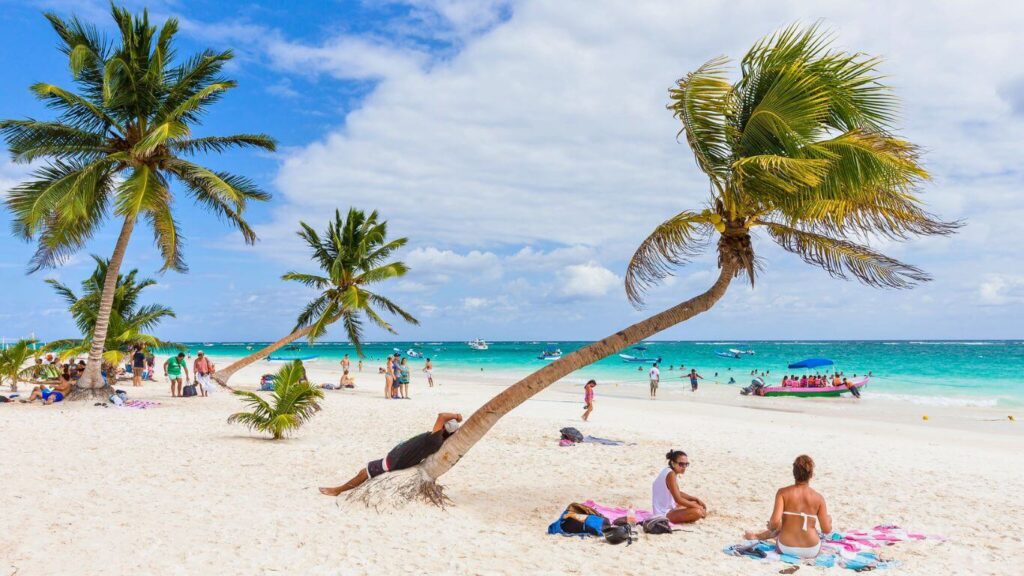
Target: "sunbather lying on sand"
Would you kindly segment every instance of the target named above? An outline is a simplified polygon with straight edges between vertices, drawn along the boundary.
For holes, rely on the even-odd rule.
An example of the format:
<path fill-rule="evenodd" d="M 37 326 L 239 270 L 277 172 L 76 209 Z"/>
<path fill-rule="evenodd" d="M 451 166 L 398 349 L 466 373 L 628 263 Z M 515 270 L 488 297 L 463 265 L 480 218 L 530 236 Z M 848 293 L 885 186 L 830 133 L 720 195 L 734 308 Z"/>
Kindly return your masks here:
<path fill-rule="evenodd" d="M 815 558 L 821 548 L 817 528 L 827 534 L 832 532 L 832 524 L 823 495 L 809 487 L 809 481 L 813 477 L 814 463 L 810 456 L 800 455 L 793 463 L 794 484 L 779 490 L 776 495 L 774 509 L 765 531 L 761 532 L 748 531 L 743 535 L 748 540 L 777 538 L 777 546 L 781 553 L 804 558 Z"/>
<path fill-rule="evenodd" d="M 72 386 L 68 371 L 65 369 L 60 378 L 53 386 L 48 386 L 44 385 L 35 387 L 27 400 L 21 402 L 33 402 L 37 399 L 42 399 L 46 405 L 61 401 L 71 392 Z"/>
<path fill-rule="evenodd" d="M 446 439 L 456 431 L 462 419 L 461 413 L 440 413 L 437 417 L 432 430 L 418 435 L 395 446 L 384 458 L 372 461 L 354 477 L 344 484 L 336 487 L 321 487 L 320 492 L 329 496 L 337 496 L 360 485 L 370 478 L 389 472 L 413 467 L 440 449 Z"/>

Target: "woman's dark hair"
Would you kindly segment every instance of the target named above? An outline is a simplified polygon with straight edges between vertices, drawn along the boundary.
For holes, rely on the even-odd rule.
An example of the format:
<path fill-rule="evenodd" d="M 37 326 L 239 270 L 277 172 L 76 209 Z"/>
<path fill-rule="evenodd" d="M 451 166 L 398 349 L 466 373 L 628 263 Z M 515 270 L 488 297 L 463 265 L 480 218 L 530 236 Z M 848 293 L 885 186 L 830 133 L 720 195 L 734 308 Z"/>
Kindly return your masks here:
<path fill-rule="evenodd" d="M 679 450 L 675 450 L 673 449 L 666 453 L 666 458 L 669 462 L 673 462 L 680 456 L 687 456 L 686 452 Z"/>
<path fill-rule="evenodd" d="M 808 482 L 813 476 L 815 463 L 809 455 L 800 455 L 795 460 L 793 464 L 793 475 L 796 482 Z"/>
<path fill-rule="evenodd" d="M 586 383 L 586 385 L 590 385 L 592 384 L 596 386 L 596 380 L 592 379 Z"/>

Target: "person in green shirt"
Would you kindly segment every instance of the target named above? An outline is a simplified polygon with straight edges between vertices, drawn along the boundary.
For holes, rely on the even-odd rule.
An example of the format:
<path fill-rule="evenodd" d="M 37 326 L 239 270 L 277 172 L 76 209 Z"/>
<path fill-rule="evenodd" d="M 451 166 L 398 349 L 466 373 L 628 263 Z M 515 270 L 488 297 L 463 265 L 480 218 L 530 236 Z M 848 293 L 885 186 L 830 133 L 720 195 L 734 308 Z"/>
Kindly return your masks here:
<path fill-rule="evenodd" d="M 178 397 L 182 395 L 182 373 L 184 370 L 184 377 L 186 381 L 190 378 L 185 360 L 185 355 L 182 351 L 176 357 L 168 358 L 163 365 L 165 377 L 170 378 L 172 397 Z"/>

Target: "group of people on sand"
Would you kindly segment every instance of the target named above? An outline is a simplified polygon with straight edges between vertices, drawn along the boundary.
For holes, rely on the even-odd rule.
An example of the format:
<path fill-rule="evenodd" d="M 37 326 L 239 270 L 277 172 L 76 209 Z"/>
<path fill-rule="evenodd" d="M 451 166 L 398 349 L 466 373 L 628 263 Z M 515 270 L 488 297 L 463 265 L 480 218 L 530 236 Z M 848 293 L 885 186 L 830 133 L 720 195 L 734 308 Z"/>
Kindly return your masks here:
<path fill-rule="evenodd" d="M 55 382 L 35 386 L 27 399 L 20 400 L 21 403 L 31 403 L 41 399 L 44 406 L 63 401 L 71 392 L 74 385 L 85 371 L 85 362 L 81 361 L 77 363 L 66 363 L 61 365 L 59 375 Z"/>
<path fill-rule="evenodd" d="M 389 399 L 410 399 L 409 390 L 411 366 L 407 358 L 403 357 L 398 351 L 385 358 L 385 365 L 377 371 L 385 377 L 384 398 Z M 434 387 L 433 372 L 433 364 L 430 358 L 426 358 L 422 370 L 430 387 Z"/>
<path fill-rule="evenodd" d="M 749 540 L 775 539 L 780 552 L 802 558 L 814 558 L 820 549 L 819 532 L 832 533 L 832 523 L 824 497 L 809 486 L 814 474 L 814 461 L 808 455 L 799 455 L 792 464 L 794 483 L 777 491 L 772 512 L 763 531 L 746 531 L 743 537 Z M 414 467 L 442 448 L 445 441 L 458 430 L 463 419 L 462 414 L 443 412 L 437 415 L 431 429 L 396 445 L 384 457 L 370 461 L 350 479 L 341 485 L 319 488 L 321 493 L 328 496 L 337 496 L 361 485 L 370 479 L 387 473 Z M 652 511 L 655 516 L 665 516 L 672 524 L 687 524 L 699 521 L 708 517 L 708 506 L 701 498 L 684 492 L 681 487 L 682 479 L 692 463 L 685 451 L 672 449 L 666 454 L 667 466 L 657 474 L 652 484 Z M 590 380 L 585 387 L 591 392 L 596 383 Z"/>
<path fill-rule="evenodd" d="M 773 509 L 764 530 L 747 530 L 742 537 L 748 540 L 775 540 L 780 553 L 803 558 L 815 558 L 820 550 L 820 533 L 827 534 L 832 533 L 832 522 L 824 497 L 809 485 L 814 475 L 814 461 L 810 456 L 800 455 L 793 461 L 792 470 L 794 483 L 778 490 L 775 495 Z M 668 463 L 655 479 L 652 488 L 652 510 L 654 515 L 662 515 L 675 524 L 692 523 L 707 517 L 709 509 L 701 499 L 683 492 L 679 486 L 682 477 L 690 466 L 689 456 L 682 450 L 671 450 L 665 455 Z"/>
<path fill-rule="evenodd" d="M 340 363 L 342 370 L 342 374 L 337 385 L 329 383 L 322 384 L 320 388 L 331 390 L 337 389 L 339 390 L 355 388 L 355 381 L 350 372 L 352 366 L 349 354 L 345 354 L 341 360 Z M 362 360 L 359 360 L 359 369 L 361 372 Z"/>

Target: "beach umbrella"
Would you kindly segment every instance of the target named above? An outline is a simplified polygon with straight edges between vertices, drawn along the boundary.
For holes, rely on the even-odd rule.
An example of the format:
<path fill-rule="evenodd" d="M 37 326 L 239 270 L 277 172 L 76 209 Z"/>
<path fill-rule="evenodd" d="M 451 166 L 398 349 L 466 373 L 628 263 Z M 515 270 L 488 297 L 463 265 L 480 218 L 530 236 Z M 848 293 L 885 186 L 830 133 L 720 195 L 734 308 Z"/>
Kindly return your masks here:
<path fill-rule="evenodd" d="M 788 369 L 807 369 L 833 365 L 834 363 L 832 360 L 824 358 L 810 358 L 794 363 L 788 365 Z"/>

